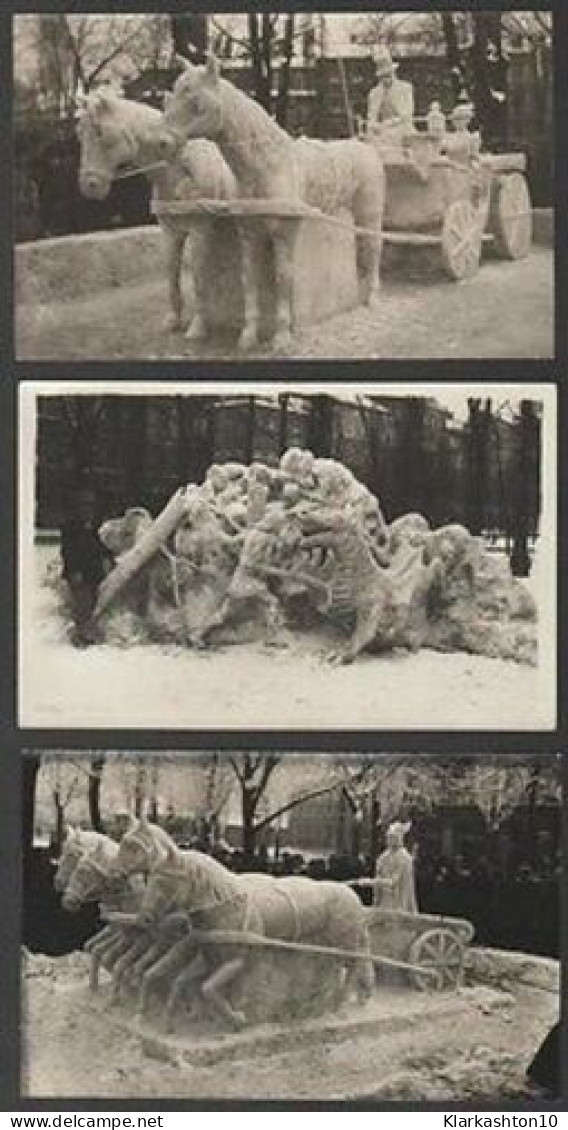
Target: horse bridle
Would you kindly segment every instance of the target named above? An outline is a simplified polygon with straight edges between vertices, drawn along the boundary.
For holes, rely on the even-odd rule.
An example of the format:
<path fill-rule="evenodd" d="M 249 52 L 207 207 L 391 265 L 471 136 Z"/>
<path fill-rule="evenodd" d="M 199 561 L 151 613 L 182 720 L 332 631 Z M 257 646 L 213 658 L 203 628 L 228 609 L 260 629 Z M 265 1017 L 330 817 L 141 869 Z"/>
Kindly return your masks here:
<path fill-rule="evenodd" d="M 108 868 L 94 859 L 90 859 L 87 854 L 83 859 L 79 861 L 78 868 L 83 862 L 86 868 L 87 866 L 94 872 L 97 878 L 92 880 L 90 886 L 80 892 L 83 902 L 93 891 L 97 889 L 97 884 L 101 879 L 106 884 L 110 883 L 114 878 L 118 881 L 121 877 L 110 874 Z M 78 881 L 77 870 L 70 878 L 66 893 L 68 895 L 74 893 L 69 890 L 72 883 Z"/>

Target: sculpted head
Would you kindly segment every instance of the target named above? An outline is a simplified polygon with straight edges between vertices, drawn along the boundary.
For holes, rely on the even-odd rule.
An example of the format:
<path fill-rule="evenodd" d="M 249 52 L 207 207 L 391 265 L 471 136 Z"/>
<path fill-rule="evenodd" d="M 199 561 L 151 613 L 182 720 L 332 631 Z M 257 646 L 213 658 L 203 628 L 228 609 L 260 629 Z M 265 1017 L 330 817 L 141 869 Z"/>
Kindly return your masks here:
<path fill-rule="evenodd" d="M 430 529 L 429 524 L 426 518 L 418 513 L 412 512 L 401 516 L 393 521 L 389 527 L 390 551 L 394 556 L 402 547 L 419 548 L 425 545 Z"/>
<path fill-rule="evenodd" d="M 120 841 L 118 852 L 112 863 L 111 872 L 114 876 L 124 876 L 147 873 L 157 860 L 169 856 L 175 849 L 175 844 L 161 827 L 148 821 L 144 814 L 139 820 L 132 820 L 131 825 Z"/>
<path fill-rule="evenodd" d="M 282 456 L 280 460 L 280 470 L 285 478 L 296 483 L 301 486 L 312 486 L 315 460 L 312 452 L 307 449 L 292 447 L 287 450 Z"/>
<path fill-rule="evenodd" d="M 67 910 L 73 912 L 86 903 L 98 900 L 108 883 L 111 854 L 109 848 L 112 848 L 112 855 L 116 854 L 117 847 L 109 842 L 108 849 L 101 841 L 95 848 L 84 853 L 78 862 L 66 886 L 62 899 L 62 906 Z"/>
<path fill-rule="evenodd" d="M 411 829 L 411 822 L 404 823 L 395 821 L 387 828 L 386 835 L 387 846 L 392 849 L 403 848 L 405 837 Z"/>
<path fill-rule="evenodd" d="M 80 147 L 79 188 L 84 195 L 94 199 L 103 200 L 108 196 L 114 179 L 123 169 L 135 168 L 140 159 L 144 147 L 144 161 L 166 159 L 171 155 L 173 148 L 171 139 L 165 130 L 161 113 L 141 103 L 134 102 L 105 90 L 98 90 L 88 96 L 78 121 L 77 131 Z"/>
<path fill-rule="evenodd" d="M 144 508 L 129 508 L 121 518 L 106 520 L 99 529 L 99 537 L 104 546 L 116 557 L 131 549 L 152 523 L 152 518 L 149 512 Z"/>
<path fill-rule="evenodd" d="M 57 892 L 64 891 L 79 861 L 86 850 L 80 830 L 69 827 L 54 874 L 54 886 Z"/>
<path fill-rule="evenodd" d="M 167 96 L 165 106 L 165 125 L 180 145 L 190 138 L 205 138 L 213 140 L 218 136 L 222 123 L 222 116 L 220 98 L 220 77 L 218 61 L 211 54 L 205 66 L 195 66 L 180 56 L 175 57 L 184 70 L 174 85 L 171 95 Z"/>

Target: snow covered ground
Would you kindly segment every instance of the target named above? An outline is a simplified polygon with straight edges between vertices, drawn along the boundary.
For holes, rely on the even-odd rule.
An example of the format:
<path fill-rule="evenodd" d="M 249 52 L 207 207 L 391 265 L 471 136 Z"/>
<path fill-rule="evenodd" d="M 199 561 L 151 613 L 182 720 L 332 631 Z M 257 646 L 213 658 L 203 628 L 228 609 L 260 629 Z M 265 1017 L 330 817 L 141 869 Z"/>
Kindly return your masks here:
<path fill-rule="evenodd" d="M 27 1095 L 117 1098 L 203 1098 L 253 1100 L 329 1100 L 495 1102 L 523 1100 L 525 1072 L 538 1046 L 558 1016 L 558 962 L 523 956 L 523 963 L 534 966 L 531 978 L 512 978 L 507 992 L 478 983 L 459 990 L 433 994 L 379 985 L 373 999 L 364 1006 L 348 1005 L 338 1013 L 289 1027 L 272 1024 L 203 1041 L 196 1037 L 162 1037 L 153 1026 L 136 1024 L 127 1008 L 108 1009 L 108 983 L 96 997 L 87 988 L 88 962 L 86 955 L 74 954 L 58 959 L 31 954 L 24 964 L 24 1088 Z"/>
<path fill-rule="evenodd" d="M 334 640 L 323 632 L 292 634 L 282 647 L 272 648 L 254 643 L 195 652 L 176 645 L 143 644 L 126 646 L 103 644 L 79 651 L 69 643 L 53 590 L 42 584 L 48 556 L 55 551 L 42 548 L 36 554 L 35 579 L 27 575 L 23 589 L 20 652 L 19 710 L 21 725 L 37 727 L 92 728 L 345 730 L 406 729 L 536 730 L 554 727 L 554 673 L 547 650 L 537 668 L 502 660 L 464 654 L 442 654 L 424 649 L 417 654 L 361 655 L 352 666 L 336 667 L 326 662 Z"/>

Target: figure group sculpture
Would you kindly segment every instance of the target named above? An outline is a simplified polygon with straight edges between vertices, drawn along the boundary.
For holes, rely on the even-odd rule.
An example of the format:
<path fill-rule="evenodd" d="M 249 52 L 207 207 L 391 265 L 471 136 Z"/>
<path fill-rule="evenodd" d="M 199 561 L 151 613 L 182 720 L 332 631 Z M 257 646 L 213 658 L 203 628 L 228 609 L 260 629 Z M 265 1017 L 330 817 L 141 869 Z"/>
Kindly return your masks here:
<path fill-rule="evenodd" d="M 100 585 L 92 620 L 99 638 L 124 642 L 171 641 L 197 649 L 255 641 L 285 646 L 293 633 L 308 633 L 326 625 L 338 641 L 330 657 L 341 663 L 352 663 L 363 652 L 415 651 L 423 647 L 449 651 L 466 651 L 531 663 L 536 661 L 536 607 L 526 587 L 464 527 L 453 523 L 433 530 L 422 514 L 405 514 L 387 524 L 377 498 L 339 461 L 315 457 L 309 450 L 289 448 L 274 468 L 261 462 L 212 464 L 201 485 L 192 484 L 177 491 L 156 520 L 143 508 L 128 509 L 123 516 L 103 522 L 98 535 L 116 564 Z"/>
<path fill-rule="evenodd" d="M 173 1032 L 182 1016 L 192 1013 L 195 1024 L 209 1018 L 235 1030 L 256 1019 L 281 1019 L 287 1014 L 312 1014 L 340 1004 L 354 993 L 358 1000 L 367 1000 L 373 992 L 374 974 L 364 909 L 356 894 L 344 884 L 295 876 L 279 878 L 257 873 L 234 874 L 214 858 L 196 850 L 181 850 L 162 828 L 142 817 L 126 832 L 119 844 L 107 837 L 71 830 L 63 847 L 54 881 L 66 910 L 74 911 L 87 902 L 98 902 L 108 925 L 85 946 L 92 958 L 91 988 L 98 988 L 100 967 L 112 975 L 111 1001 L 118 1005 L 131 1001 L 138 1016 L 160 1023 L 162 1014 L 167 1032 Z M 291 953 L 250 947 L 245 936 L 261 943 L 273 939 L 297 944 Z M 326 958 L 324 966 L 317 952 L 318 944 L 346 955 Z M 302 943 L 315 948 L 316 956 L 300 952 Z"/>

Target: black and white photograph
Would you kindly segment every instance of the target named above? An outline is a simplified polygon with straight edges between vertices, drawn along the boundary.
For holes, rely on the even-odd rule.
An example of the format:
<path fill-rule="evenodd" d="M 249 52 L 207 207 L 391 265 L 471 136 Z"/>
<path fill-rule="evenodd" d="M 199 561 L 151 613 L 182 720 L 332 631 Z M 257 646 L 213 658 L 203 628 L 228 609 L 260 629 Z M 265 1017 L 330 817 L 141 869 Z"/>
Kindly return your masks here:
<path fill-rule="evenodd" d="M 22 726 L 238 730 L 552 730 L 556 723 L 556 405 L 554 385 L 444 384 L 288 386 L 82 382 L 22 382 L 20 396 L 19 712 Z"/>
<path fill-rule="evenodd" d="M 498 11 L 476 6 L 470 11 L 300 13 L 256 12 L 184 15 L 21 13 L 13 19 L 14 139 L 15 338 L 17 359 L 54 361 L 273 358 L 552 358 L 554 354 L 554 29 L 551 11 Z"/>
<path fill-rule="evenodd" d="M 23 823 L 22 1050 L 24 1095 L 39 1098 L 157 1101 L 172 1099 L 469 1103 L 495 1110 L 520 1101 L 536 1107 L 559 1096 L 559 893 L 562 873 L 560 757 L 529 754 L 441 757 L 429 755 L 232 752 L 147 752 L 30 750 L 23 754 Z"/>

